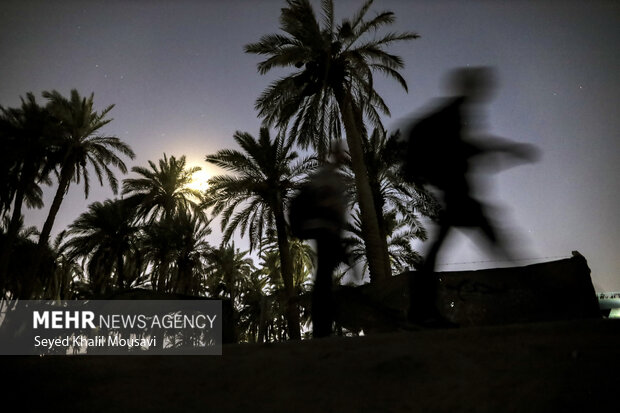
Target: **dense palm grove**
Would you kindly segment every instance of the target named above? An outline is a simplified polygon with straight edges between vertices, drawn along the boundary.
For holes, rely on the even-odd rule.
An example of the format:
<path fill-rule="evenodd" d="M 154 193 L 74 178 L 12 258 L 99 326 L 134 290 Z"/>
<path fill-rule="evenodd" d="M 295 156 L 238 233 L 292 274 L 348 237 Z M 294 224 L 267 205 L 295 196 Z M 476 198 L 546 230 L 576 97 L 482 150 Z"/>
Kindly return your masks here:
<path fill-rule="evenodd" d="M 309 319 L 304 297 L 311 288 L 315 253 L 308 243 L 291 236 L 287 220 L 288 202 L 300 184 L 329 158 L 331 144 L 345 138 L 350 160 L 343 173 L 349 185 L 351 217 L 345 238 L 350 262 L 341 266 L 336 281 L 354 267 L 367 270 L 373 283 L 417 265 L 421 259 L 412 246 L 413 239 L 424 240 L 426 235 L 419 216 L 433 216 L 437 207 L 428 194 L 403 182 L 398 168 L 399 134 L 386 134 L 380 119 L 390 111 L 372 83 L 376 71 L 394 79 L 406 90 L 406 83 L 398 72 L 404 62 L 385 50 L 393 43 L 417 38 L 416 33 L 388 33 L 380 37 L 379 30 L 395 21 L 390 11 L 366 18 L 372 1 L 367 1 L 353 18 L 334 23 L 333 0 L 322 0 L 319 20 L 308 0 L 288 0 L 280 16 L 281 33 L 266 35 L 244 50 L 266 58 L 257 65 L 261 75 L 277 67 L 292 71 L 266 88 L 255 104 L 264 125 L 257 133 L 238 132 L 232 137 L 238 149 L 224 149 L 206 156 L 206 161 L 230 173 L 212 177 L 204 193 L 190 188 L 192 176 L 199 168 L 187 166 L 185 156 L 168 156 L 131 169 L 131 176 L 119 183 L 116 173 L 127 173 L 126 161 L 135 158 L 132 149 L 118 138 L 101 134 L 113 105 L 99 112 L 94 109 L 94 96 L 84 97 L 73 89 L 68 98 L 55 91 L 43 92 L 41 103 L 29 92 L 17 108 L 0 108 L 0 136 L 4 150 L 0 154 L 0 204 L 2 220 L 0 268 L 3 307 L 16 299 L 110 298 L 120 291 L 139 288 L 155 292 L 228 299 L 234 306 L 239 339 L 259 342 L 301 337 Z M 56 215 L 71 184 L 82 185 L 87 197 L 93 173 L 100 185 L 108 184 L 117 198 L 94 203 L 52 241 L 50 237 Z M 24 209 L 46 207 L 50 212 L 41 230 L 23 227 Z M 207 242 L 214 216 L 220 216 L 223 235 L 220 246 Z M 43 204 L 42 185 L 53 185 L 57 191 L 50 206 Z M 249 250 L 243 252 L 230 241 L 236 232 L 249 240 Z M 252 252 L 259 262 L 250 259 Z"/>

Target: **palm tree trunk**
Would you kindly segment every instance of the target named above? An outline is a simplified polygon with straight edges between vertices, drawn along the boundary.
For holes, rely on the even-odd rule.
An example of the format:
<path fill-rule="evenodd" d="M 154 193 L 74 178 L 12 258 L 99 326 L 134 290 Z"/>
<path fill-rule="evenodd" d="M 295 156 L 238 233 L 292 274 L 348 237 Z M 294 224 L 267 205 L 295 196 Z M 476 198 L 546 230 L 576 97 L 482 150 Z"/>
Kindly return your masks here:
<path fill-rule="evenodd" d="M 380 193 L 374 193 L 376 191 L 373 191 L 373 196 L 374 205 L 375 209 L 381 242 L 382 243 L 381 247 L 388 264 L 388 276 L 392 275 L 391 274 L 391 261 L 389 251 L 388 242 L 387 238 L 388 238 L 387 230 L 385 220 L 383 213 L 383 208 L 385 204 L 385 200 Z M 380 188 L 378 182 L 376 188 Z"/>
<path fill-rule="evenodd" d="M 118 252 L 116 257 L 117 261 L 116 265 L 117 279 L 117 284 L 120 289 L 122 289 L 126 288 L 125 284 L 124 263 L 124 257 L 122 252 Z"/>
<path fill-rule="evenodd" d="M 20 188 L 18 188 L 15 194 L 14 206 L 12 216 L 5 236 L 0 254 L 0 286 L 3 286 L 6 279 L 9 267 L 11 255 L 19 230 L 19 226 L 24 195 L 24 191 Z"/>
<path fill-rule="evenodd" d="M 48 242 L 55 218 L 59 210 L 64 197 L 68 189 L 73 172 L 73 167 L 69 168 L 63 168 L 57 190 L 49 212 L 39 237 L 38 250 L 30 264 L 28 272 L 33 277 L 40 277 L 41 262 L 44 251 L 48 245 Z M 44 292 L 45 295 L 48 292 Z"/>
<path fill-rule="evenodd" d="M 336 99 L 342 116 L 342 120 L 345 128 L 347 142 L 351 158 L 351 165 L 354 173 L 361 216 L 362 236 L 364 240 L 370 274 L 371 283 L 381 282 L 391 275 L 391 271 L 387 249 L 386 239 L 382 239 L 371 189 L 365 165 L 360 130 L 356 124 L 356 117 L 351 102 L 351 98 L 346 92 L 336 93 Z"/>
<path fill-rule="evenodd" d="M 300 329 L 300 320 L 298 306 L 296 300 L 295 288 L 293 278 L 293 266 L 288 238 L 286 228 L 286 224 L 282 205 L 279 201 L 274 211 L 279 250 L 281 265 L 281 272 L 287 296 L 287 307 L 286 311 L 287 317 L 288 331 L 290 339 L 297 340 L 301 338 Z"/>
<path fill-rule="evenodd" d="M 72 166 L 62 167 L 61 175 L 58 187 L 47 217 L 42 229 L 39 239 L 39 247 L 46 245 L 49 240 L 50 234 L 56 217 L 65 195 L 68 190 L 71 178 L 74 172 L 74 168 Z"/>
<path fill-rule="evenodd" d="M 167 287 L 169 270 L 169 264 L 167 259 L 164 259 L 159 262 L 159 267 L 156 272 L 157 276 L 156 291 L 161 292 L 165 292 Z"/>
<path fill-rule="evenodd" d="M 19 187 L 15 194 L 14 206 L 11 219 L 9 226 L 7 230 L 7 236 L 11 239 L 17 236 L 19 231 L 22 207 L 25 194 L 24 190 Z"/>
<path fill-rule="evenodd" d="M 16 190 L 13 209 L 11 218 L 0 254 L 0 285 L 2 285 L 8 272 L 12 250 L 18 235 L 20 227 L 21 213 L 26 190 L 24 189 L 28 183 L 28 179 L 33 175 L 31 169 L 25 166 L 20 177 L 22 177 Z"/>
<path fill-rule="evenodd" d="M 268 328 L 267 323 L 266 310 L 267 312 L 266 298 L 261 291 L 260 296 L 260 313 L 259 318 L 258 335 L 257 339 L 258 343 L 264 343 L 267 329 Z"/>

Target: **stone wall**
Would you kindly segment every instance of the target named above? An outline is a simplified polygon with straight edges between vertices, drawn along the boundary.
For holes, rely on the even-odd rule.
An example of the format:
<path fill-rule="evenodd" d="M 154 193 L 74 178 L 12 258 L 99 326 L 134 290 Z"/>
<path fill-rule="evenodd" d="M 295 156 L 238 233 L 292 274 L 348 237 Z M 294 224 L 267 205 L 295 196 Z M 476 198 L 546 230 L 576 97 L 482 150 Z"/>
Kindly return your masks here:
<path fill-rule="evenodd" d="M 461 326 L 491 325 L 601 317 L 586 258 L 574 251 L 573 256 L 567 259 L 519 267 L 487 269 L 474 271 L 441 272 L 435 274 L 440 278 L 437 305 L 444 318 Z M 414 277 L 416 273 L 410 272 L 395 276 L 379 287 L 369 284 L 359 287 L 345 287 L 336 292 L 338 324 L 350 330 L 378 331 L 396 329 L 404 326 L 409 302 L 409 277 Z"/>

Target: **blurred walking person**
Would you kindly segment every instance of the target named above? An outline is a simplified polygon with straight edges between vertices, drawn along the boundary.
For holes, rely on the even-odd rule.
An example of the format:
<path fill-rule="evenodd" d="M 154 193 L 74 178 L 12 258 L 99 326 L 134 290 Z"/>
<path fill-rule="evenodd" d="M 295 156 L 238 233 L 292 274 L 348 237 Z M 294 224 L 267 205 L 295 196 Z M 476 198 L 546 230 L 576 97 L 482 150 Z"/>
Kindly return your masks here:
<path fill-rule="evenodd" d="M 436 306 L 438 283 L 435 268 L 437 256 L 451 228 L 472 228 L 481 232 L 494 249 L 506 257 L 510 256 L 508 245 L 502 240 L 494 222 L 490 219 L 487 206 L 475 196 L 483 187 L 482 176 L 474 174 L 486 166 L 485 174 L 490 177 L 489 167 L 496 167 L 498 162 L 489 162 L 489 155 L 507 155 L 512 160 L 532 162 L 539 154 L 533 145 L 515 143 L 501 138 L 481 134 L 475 130 L 476 109 L 491 98 L 495 87 L 495 75 L 492 69 L 487 67 L 470 67 L 455 69 L 448 77 L 449 87 L 454 96 L 444 101 L 435 109 L 409 127 L 406 135 L 408 139 L 403 173 L 407 181 L 420 185 L 431 186 L 437 191 L 442 207 L 438 219 L 439 231 L 425 258 L 422 268 L 410 278 L 410 295 L 409 320 L 417 324 L 436 325 L 450 325 L 440 314 Z"/>
<path fill-rule="evenodd" d="M 342 232 L 346 222 L 347 203 L 345 185 L 339 169 L 346 160 L 344 152 L 339 145 L 332 150 L 332 160 L 321 167 L 300 190 L 297 196 L 292 201 L 290 211 L 290 222 L 293 234 L 302 239 L 315 239 L 317 247 L 317 268 L 312 295 L 312 310 L 313 338 L 331 336 L 334 317 L 334 307 L 332 289 L 333 273 L 338 266 L 345 258 L 345 253 L 342 241 Z"/>

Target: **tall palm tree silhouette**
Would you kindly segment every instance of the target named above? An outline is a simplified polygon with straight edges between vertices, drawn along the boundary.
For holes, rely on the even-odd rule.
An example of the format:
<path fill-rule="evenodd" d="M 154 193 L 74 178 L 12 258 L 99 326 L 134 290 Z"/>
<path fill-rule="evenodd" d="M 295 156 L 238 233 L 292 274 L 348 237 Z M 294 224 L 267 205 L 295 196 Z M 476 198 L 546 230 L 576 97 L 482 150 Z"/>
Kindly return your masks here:
<path fill-rule="evenodd" d="M 3 150 L 0 156 L 2 161 L 2 192 L 0 196 L 3 213 L 9 211 L 12 204 L 11 220 L 7 230 L 9 234 L 13 233 L 20 220 L 23 205 L 39 208 L 43 206 L 41 189 L 38 185 L 43 181 L 48 182 L 47 175 L 51 172 L 48 159 L 55 145 L 58 131 L 55 127 L 55 122 L 47 109 L 38 105 L 33 94 L 28 92 L 25 99 L 21 97 L 21 106 L 17 108 L 0 108 L 0 138 L 3 144 Z"/>
<path fill-rule="evenodd" d="M 417 38 L 415 33 L 388 33 L 383 36 L 376 36 L 377 30 L 394 22 L 394 13 L 385 10 L 369 20 L 364 19 L 373 1 L 366 1 L 352 19 L 345 19 L 337 26 L 334 21 L 334 5 L 332 0 L 323 0 L 321 22 L 318 21 L 309 0 L 288 0 L 281 13 L 280 24 L 283 34 L 264 35 L 257 43 L 245 45 L 245 52 L 267 56 L 258 66 L 259 73 L 264 74 L 276 67 L 297 68 L 293 73 L 272 83 L 256 101 L 256 107 L 267 124 L 286 128 L 292 120 L 292 133 L 303 147 L 311 146 L 317 149 L 320 160 L 326 158 L 330 140 L 339 137 L 343 125 L 352 162 L 363 225 L 363 235 L 368 256 L 371 280 L 380 280 L 391 274 L 386 245 L 381 236 L 363 157 L 364 117 L 374 125 L 380 126 L 380 113 L 389 114 L 389 109 L 381 97 L 374 89 L 373 72 L 380 72 L 395 80 L 407 91 L 406 82 L 397 70 L 403 67 L 402 59 L 385 51 L 386 47 L 394 43 Z"/>
<path fill-rule="evenodd" d="M 57 123 L 46 108 L 38 105 L 33 94 L 28 92 L 25 99 L 21 97 L 21 106 L 17 108 L 6 108 L 0 107 L 0 139 L 3 149 L 0 154 L 0 215 L 6 217 L 10 212 L 10 218 L 4 229 L 5 235 L 0 255 L 0 284 L 5 277 L 21 224 L 23 206 L 41 208 L 43 205 L 41 183 L 50 183 L 49 174 L 53 167 L 49 158 L 57 143 L 58 133 Z"/>
<path fill-rule="evenodd" d="M 403 267 L 399 262 L 404 262 L 400 258 L 396 259 L 395 251 L 401 252 L 412 259 L 404 259 L 410 264 L 417 263 L 419 256 L 410 248 L 405 246 L 405 236 L 411 236 L 410 240 L 417 239 L 426 240 L 426 232 L 420 220 L 420 216 L 435 217 L 439 209 L 439 204 L 431 194 L 424 187 L 406 182 L 401 172 L 402 146 L 399 132 L 388 135 L 386 131 L 380 128 L 375 128 L 369 137 L 364 139 L 366 149 L 364 153 L 364 160 L 367 170 L 381 236 L 387 243 L 391 264 L 395 271 L 401 271 Z M 361 239 L 361 224 L 357 213 L 353 232 Z M 357 247 L 357 253 L 362 251 Z M 364 256 L 362 261 L 367 261 Z"/>
<path fill-rule="evenodd" d="M 130 146 L 113 136 L 100 135 L 99 130 L 113 120 L 106 117 L 114 105 L 110 105 L 100 112 L 94 111 L 94 93 L 88 98 L 81 97 L 76 89 L 72 89 L 69 100 L 55 90 L 50 92 L 43 92 L 43 96 L 49 101 L 47 106 L 49 110 L 59 123 L 62 133 L 62 137 L 58 144 L 58 149 L 54 155 L 59 179 L 57 189 L 47 217 L 43 226 L 39 240 L 40 245 L 47 244 L 54 222 L 63 200 L 69 188 L 71 181 L 78 183 L 83 179 L 85 196 L 89 196 L 90 182 L 88 166 L 92 167 L 102 186 L 104 174 L 115 195 L 118 190 L 118 181 L 110 166 L 116 167 L 123 173 L 127 173 L 127 167 L 119 155 L 124 155 L 132 159 L 136 156 Z"/>
<path fill-rule="evenodd" d="M 280 256 L 283 281 L 286 289 L 288 301 L 287 319 L 290 339 L 300 339 L 298 306 L 295 302 L 295 293 L 293 279 L 293 262 L 291 256 L 287 225 L 285 218 L 285 206 L 290 193 L 295 187 L 297 179 L 313 165 L 305 159 L 293 164 L 298 155 L 292 149 L 292 142 L 281 137 L 271 140 L 268 128 L 261 128 L 258 140 L 248 133 L 235 132 L 234 139 L 244 151 L 232 150 L 222 150 L 206 157 L 206 161 L 220 167 L 235 173 L 235 175 L 221 175 L 210 178 L 206 195 L 206 205 L 212 207 L 215 215 L 221 214 L 224 233 L 223 243 L 227 243 L 236 229 L 240 228 L 242 233 L 249 232 L 251 250 L 261 243 L 264 235 L 269 228 L 275 228 Z"/>
<path fill-rule="evenodd" d="M 190 210 L 195 213 L 201 215 L 202 211 L 200 207 L 201 195 L 200 191 L 189 187 L 193 174 L 201 169 L 200 167 L 187 167 L 185 155 L 178 158 L 165 155 L 156 165 L 154 161 L 148 161 L 150 168 L 138 166 L 132 168 L 132 172 L 138 174 L 138 178 L 128 178 L 123 181 L 123 194 L 137 204 L 137 212 L 139 217 L 151 222 L 157 219 L 170 219 L 177 213 Z"/>
<path fill-rule="evenodd" d="M 107 200 L 102 203 L 96 201 L 70 225 L 65 235 L 69 237 L 63 245 L 63 250 L 67 250 L 67 255 L 70 259 L 85 258 L 88 262 L 88 274 L 94 293 L 103 294 L 112 286 L 123 289 L 128 287 L 139 277 L 139 270 L 132 274 L 128 274 L 128 268 L 140 269 L 127 261 L 137 260 L 139 256 L 138 247 L 139 234 L 140 228 L 136 225 L 132 206 L 125 200 Z"/>
<path fill-rule="evenodd" d="M 204 290 L 199 273 L 203 267 L 203 259 L 210 247 L 204 238 L 211 232 L 208 219 L 201 206 L 202 198 L 201 192 L 189 186 L 193 174 L 202 168 L 187 166 L 185 155 L 178 158 L 164 154 L 158 162 L 149 161 L 149 168 L 140 166 L 133 167 L 131 171 L 139 175 L 134 178 L 128 178 L 123 181 L 123 195 L 127 196 L 126 200 L 134 206 L 137 218 L 143 225 L 141 240 L 141 247 L 144 257 L 151 265 L 150 279 L 153 289 L 163 292 L 181 292 L 187 294 L 198 294 Z"/>
<path fill-rule="evenodd" d="M 207 276 L 206 285 L 212 297 L 225 298 L 229 298 L 236 306 L 240 305 L 239 300 L 242 293 L 244 284 L 255 269 L 251 258 L 247 257 L 247 251 L 242 251 L 236 248 L 233 242 L 212 249 L 205 255 L 208 263 L 206 267 Z"/>

